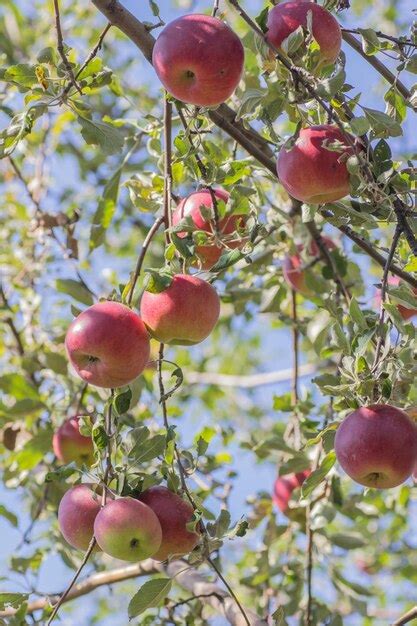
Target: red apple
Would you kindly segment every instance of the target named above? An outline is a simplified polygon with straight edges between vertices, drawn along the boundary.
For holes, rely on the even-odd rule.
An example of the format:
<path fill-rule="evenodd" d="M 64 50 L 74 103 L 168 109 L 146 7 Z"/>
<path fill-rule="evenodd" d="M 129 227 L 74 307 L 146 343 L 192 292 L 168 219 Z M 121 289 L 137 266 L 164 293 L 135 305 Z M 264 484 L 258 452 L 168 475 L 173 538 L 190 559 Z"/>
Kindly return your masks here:
<path fill-rule="evenodd" d="M 310 1 L 290 1 L 278 4 L 271 9 L 268 14 L 267 27 L 268 28 L 267 35 L 268 41 L 277 48 L 280 48 L 281 44 L 289 35 L 300 27 L 307 29 L 308 21 L 308 14 L 311 13 L 312 33 L 314 38 L 320 47 L 320 60 L 326 63 L 333 63 L 338 57 L 341 47 L 342 39 L 340 26 L 338 22 L 331 13 L 318 4 Z"/>
<path fill-rule="evenodd" d="M 210 240 L 204 245 L 196 246 L 196 253 L 200 260 L 201 267 L 206 270 L 211 268 L 219 259 L 222 253 L 229 248 L 233 249 L 244 245 L 244 240 L 233 234 L 244 226 L 245 222 L 245 216 L 241 215 L 233 215 L 219 219 L 218 224 L 218 234 L 216 232 L 212 194 L 208 188 L 192 193 L 181 201 L 173 213 L 172 224 L 175 226 L 186 217 L 190 217 L 196 229 L 210 234 Z M 213 190 L 216 199 L 227 203 L 229 197 L 229 193 L 222 189 Z M 220 238 L 224 241 L 227 248 L 217 245 L 215 237 Z M 212 216 L 207 219 L 201 212 L 202 208 Z M 184 237 L 185 233 L 179 232 L 177 236 Z"/>
<path fill-rule="evenodd" d="M 350 477 L 361 485 L 380 489 L 398 486 L 406 480 L 412 473 L 417 461 L 417 429 L 412 421 L 404 411 L 386 404 L 379 404 L 359 408 L 343 420 L 336 433 L 335 442 L 335 449 L 337 458 L 341 466 Z"/>
<path fill-rule="evenodd" d="M 79 465 L 85 464 L 90 466 L 94 461 L 94 446 L 91 437 L 82 435 L 79 430 L 79 417 L 75 416 L 66 420 L 58 429 L 54 434 L 52 442 L 54 452 L 59 461 L 65 464 L 73 462 Z"/>
<path fill-rule="evenodd" d="M 294 144 L 287 149 L 284 145 L 280 150 L 277 162 L 277 172 L 280 182 L 291 196 L 305 203 L 320 204 L 338 200 L 349 194 L 349 176 L 346 163 L 347 159 L 354 152 L 348 144 L 347 137 L 334 125 L 309 126 L 301 130 Z M 334 151 L 335 142 L 341 143 L 340 150 Z"/>
<path fill-rule="evenodd" d="M 240 39 L 222 20 L 206 15 L 193 14 L 180 17 L 169 23 L 159 35 L 153 49 L 152 62 L 158 76 L 166 90 L 179 100 L 196 106 L 212 107 L 221 104 L 230 97 L 238 85 L 243 72 L 244 52 Z"/>
<path fill-rule="evenodd" d="M 189 553 L 197 544 L 199 540 L 199 534 L 187 530 L 186 526 L 192 519 L 194 511 L 192 506 L 177 495 L 165 487 L 161 486 L 154 486 L 143 492 L 138 498 L 152 509 L 158 518 L 162 529 L 162 541 L 160 549 L 151 557 L 159 561 L 164 561 L 170 557 L 183 555 Z"/>
<path fill-rule="evenodd" d="M 93 305 L 79 315 L 72 323 L 67 332 L 65 342 L 67 352 L 71 363 L 80 377 L 88 383 L 100 387 L 113 388 L 127 385 L 142 373 L 149 359 L 150 348 L 148 334 L 140 317 L 128 307 L 118 302 L 106 301 Z"/>
<path fill-rule="evenodd" d="M 182 345 L 191 345 L 201 342 L 210 334 L 217 322 L 220 311 L 220 302 L 217 292 L 211 284 L 195 276 L 179 274 L 174 276 L 172 281 L 168 288 L 159 293 L 144 292 L 141 302 L 141 312 L 142 318 L 152 336 L 164 343 Z"/>
<path fill-rule="evenodd" d="M 71 546 L 80 550 L 86 551 L 92 538 L 94 531 L 94 521 L 101 508 L 101 495 L 97 490 L 97 486 L 92 484 L 79 484 L 69 489 L 64 495 L 60 502 L 58 512 L 58 521 L 62 535 Z"/>
<path fill-rule="evenodd" d="M 295 474 L 290 474 L 286 476 L 281 476 L 277 478 L 274 484 L 273 500 L 279 509 L 285 514 L 287 514 L 289 510 L 289 503 L 293 491 L 302 485 L 311 472 L 310 470 L 306 470 Z"/>
<path fill-rule="evenodd" d="M 290 287 L 296 291 L 306 296 L 312 295 L 312 291 L 307 287 L 306 283 L 304 266 L 309 264 L 309 260 L 304 260 L 301 254 L 304 248 L 304 244 L 298 244 L 297 247 L 298 253 L 286 256 L 283 262 L 283 275 L 285 280 Z M 311 240 L 308 246 L 308 256 L 311 262 L 320 257 L 320 251 L 317 244 L 314 240 Z M 333 250 L 337 248 L 336 244 L 327 236 L 322 236 L 323 241 L 329 251 Z"/>
<path fill-rule="evenodd" d="M 105 553 L 117 559 L 136 562 L 152 556 L 157 552 L 161 544 L 162 536 L 161 526 L 155 513 L 145 504 L 130 497 L 122 497 L 111 501 L 100 511 L 95 520 L 94 527 L 94 533 L 98 544 Z"/>
<path fill-rule="evenodd" d="M 397 309 L 404 321 L 407 321 L 413 317 L 417 314 L 417 309 L 409 308 L 401 304 L 397 304 Z M 401 282 L 400 278 L 396 276 L 392 276 L 388 278 L 388 285 L 394 286 L 400 286 Z M 375 303 L 377 307 L 380 307 L 381 301 L 381 292 L 379 289 L 375 298 Z M 417 289 L 413 289 L 413 293 L 417 296 Z"/>

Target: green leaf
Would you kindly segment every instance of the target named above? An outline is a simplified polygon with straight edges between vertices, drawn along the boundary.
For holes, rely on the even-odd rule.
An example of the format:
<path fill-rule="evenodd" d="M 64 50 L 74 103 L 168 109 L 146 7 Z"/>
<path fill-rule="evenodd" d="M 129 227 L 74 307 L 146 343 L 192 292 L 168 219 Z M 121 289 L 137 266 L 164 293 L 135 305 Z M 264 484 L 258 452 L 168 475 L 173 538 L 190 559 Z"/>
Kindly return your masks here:
<path fill-rule="evenodd" d="M 4 79 L 9 82 L 29 88 L 38 83 L 38 79 L 36 75 L 36 66 L 22 63 L 23 64 L 12 65 L 5 71 L 4 75 Z"/>
<path fill-rule="evenodd" d="M 76 280 L 72 279 L 57 279 L 55 283 L 56 289 L 60 292 L 64 293 L 70 296 L 77 301 L 89 306 L 93 304 L 94 300 L 91 294 L 88 290 L 83 284 Z"/>
<path fill-rule="evenodd" d="M 390 136 L 395 137 L 403 135 L 401 124 L 387 114 L 374 109 L 363 107 L 363 110 L 368 121 L 376 137 L 386 137 Z"/>
<path fill-rule="evenodd" d="M 105 234 L 112 221 L 117 205 L 122 167 L 119 167 L 107 183 L 104 188 L 103 194 L 99 201 L 97 209 L 93 217 L 91 227 L 89 247 L 90 251 L 93 250 L 103 243 Z"/>
<path fill-rule="evenodd" d="M 274 620 L 274 626 L 288 626 L 288 623 L 285 618 L 285 613 L 283 608 L 282 607 L 278 607 L 274 612 L 272 615 L 272 619 Z"/>
<path fill-rule="evenodd" d="M 320 465 L 319 468 L 310 474 L 304 482 L 302 486 L 302 497 L 307 498 L 314 490 L 325 478 L 334 465 L 336 461 L 336 455 L 334 451 L 331 451 L 325 456 Z"/>
<path fill-rule="evenodd" d="M 282 50 L 290 56 L 293 56 L 296 51 L 304 44 L 305 40 L 305 36 L 303 27 L 299 26 L 296 30 L 293 31 L 282 41 L 281 46 Z"/>
<path fill-rule="evenodd" d="M 3 610 L 9 607 L 17 608 L 22 604 L 28 599 L 28 594 L 16 593 L 0 592 L 0 609 Z"/>
<path fill-rule="evenodd" d="M 165 268 L 162 268 L 162 270 L 157 270 L 150 268 L 144 270 L 147 275 L 146 280 L 146 284 L 145 288 L 147 292 L 154 293 L 160 293 L 164 291 L 172 284 L 173 276 L 171 272 Z"/>
<path fill-rule="evenodd" d="M 18 519 L 16 515 L 8 510 L 4 505 L 0 504 L 0 516 L 1 516 L 8 520 L 12 525 L 12 526 L 17 527 L 18 523 Z"/>
<path fill-rule="evenodd" d="M 356 299 L 357 298 L 352 297 L 349 306 L 349 314 L 353 320 L 361 330 L 368 330 L 368 325 L 365 317 Z"/>
<path fill-rule="evenodd" d="M 362 35 L 362 47 L 364 51 L 368 56 L 373 55 L 378 52 L 382 48 L 381 43 L 376 33 L 373 29 L 369 28 L 358 28 L 359 33 Z"/>
<path fill-rule="evenodd" d="M 359 116 L 352 119 L 349 124 L 351 132 L 356 136 L 361 136 L 368 132 L 370 125 L 369 121 L 364 116 Z"/>
<path fill-rule="evenodd" d="M 363 536 L 358 533 L 333 533 L 328 536 L 329 541 L 335 545 L 342 548 L 347 550 L 359 548 L 364 547 L 368 542 Z"/>
<path fill-rule="evenodd" d="M 99 450 L 104 450 L 107 446 L 109 438 L 104 427 L 101 423 L 95 423 L 92 429 L 92 437 L 95 444 Z"/>
<path fill-rule="evenodd" d="M 154 436 L 146 439 L 145 441 L 139 442 L 133 447 L 129 455 L 133 457 L 136 464 L 142 463 L 153 460 L 155 458 L 164 454 L 166 442 L 166 437 L 160 433 Z"/>
<path fill-rule="evenodd" d="M 130 407 L 130 403 L 132 398 L 132 391 L 129 389 L 125 391 L 120 393 L 119 393 L 114 397 L 113 401 L 113 405 L 115 409 L 118 416 L 122 415 L 128 411 Z"/>
<path fill-rule="evenodd" d="M 214 273 L 222 271 L 233 265 L 246 256 L 238 249 L 235 249 L 222 254 L 220 258 L 217 262 L 211 269 L 210 271 Z"/>
<path fill-rule="evenodd" d="M 128 612 L 129 619 L 136 617 L 146 611 L 147 609 L 159 606 L 169 593 L 172 586 L 172 580 L 167 578 L 158 578 L 146 582 L 145 584 L 141 586 L 137 593 L 134 595 L 129 603 Z"/>
<path fill-rule="evenodd" d="M 32 385 L 20 374 L 6 374 L 0 378 L 0 389 L 5 393 L 13 397 L 17 400 L 25 400 L 27 399 L 39 401 L 41 403 L 37 389 Z"/>
<path fill-rule="evenodd" d="M 124 135 L 121 130 L 103 122 L 92 121 L 83 116 L 78 115 L 78 121 L 81 127 L 81 133 L 86 143 L 89 145 L 97 146 L 104 154 L 109 155 L 121 152 L 124 144 Z"/>

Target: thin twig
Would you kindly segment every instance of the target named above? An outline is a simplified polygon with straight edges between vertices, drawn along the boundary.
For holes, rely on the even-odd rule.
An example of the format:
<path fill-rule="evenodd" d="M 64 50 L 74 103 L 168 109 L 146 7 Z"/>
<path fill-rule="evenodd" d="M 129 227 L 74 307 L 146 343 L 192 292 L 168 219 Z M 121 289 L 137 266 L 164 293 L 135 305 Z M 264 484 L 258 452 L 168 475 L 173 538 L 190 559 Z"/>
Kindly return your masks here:
<path fill-rule="evenodd" d="M 208 563 L 209 563 L 225 586 L 227 590 L 234 600 L 240 610 L 245 622 L 246 622 L 247 626 L 251 626 L 249 619 L 244 608 L 233 590 L 213 560 L 207 555 L 206 559 Z"/>
<path fill-rule="evenodd" d="M 313 596 L 312 591 L 313 565 L 313 554 L 314 538 L 311 526 L 311 504 L 309 503 L 306 508 L 306 524 L 307 546 L 307 564 L 306 571 L 307 601 L 305 619 L 305 626 L 312 626 L 312 610 Z"/>
<path fill-rule="evenodd" d="M 212 17 L 216 17 L 217 13 L 219 10 L 219 1 L 221 0 L 214 0 L 213 4 L 212 13 Z"/>
<path fill-rule="evenodd" d="M 165 233 L 165 239 L 167 246 L 170 242 L 170 237 L 169 230 L 171 226 L 171 199 L 172 177 L 172 104 L 168 99 L 168 94 L 165 94 L 164 105 L 164 211 Z"/>
<path fill-rule="evenodd" d="M 46 624 L 48 626 L 52 623 L 58 612 L 63 603 L 65 602 L 68 595 L 78 579 L 83 569 L 87 563 L 95 547 L 96 543 L 95 537 L 93 536 L 90 542 L 87 550 L 79 567 L 70 582 L 68 586 L 62 594 L 57 602 L 54 607 L 51 615 L 48 620 Z"/>
<path fill-rule="evenodd" d="M 79 93 L 82 94 L 82 92 L 75 78 L 71 64 L 69 62 L 65 52 L 62 30 L 61 26 L 60 17 L 59 0 L 53 0 L 55 15 L 55 24 L 57 36 L 57 48 L 60 55 L 65 68 L 68 74 L 70 80 L 72 84 Z"/>
<path fill-rule="evenodd" d="M 381 298 L 380 311 L 378 323 L 378 329 L 379 335 L 377 343 L 373 365 L 371 371 L 375 372 L 379 364 L 380 355 L 385 339 L 383 330 L 384 326 L 385 312 L 384 305 L 386 294 L 390 266 L 398 244 L 401 233 L 401 229 L 398 225 L 394 234 L 389 252 L 384 269 L 381 288 Z"/>
<path fill-rule="evenodd" d="M 343 39 L 375 69 L 379 72 L 384 79 L 388 82 L 408 101 L 410 101 L 411 93 L 405 85 L 374 55 L 367 55 L 364 51 L 361 44 L 351 32 L 343 29 L 342 33 Z"/>
<path fill-rule="evenodd" d="M 128 298 L 127 296 L 127 304 L 131 306 L 135 288 L 138 279 L 140 275 L 144 259 L 149 246 L 153 238 L 162 224 L 163 224 L 165 220 L 165 216 L 163 215 L 156 219 L 154 223 L 148 232 L 143 243 L 136 265 L 133 276 L 131 282 Z"/>

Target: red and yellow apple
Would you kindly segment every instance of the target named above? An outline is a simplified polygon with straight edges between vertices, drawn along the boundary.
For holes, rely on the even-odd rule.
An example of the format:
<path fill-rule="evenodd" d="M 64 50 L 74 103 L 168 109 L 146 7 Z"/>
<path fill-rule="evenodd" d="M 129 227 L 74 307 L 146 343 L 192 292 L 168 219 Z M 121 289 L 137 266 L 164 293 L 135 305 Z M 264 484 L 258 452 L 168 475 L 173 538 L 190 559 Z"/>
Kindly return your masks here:
<path fill-rule="evenodd" d="M 65 342 L 67 353 L 71 363 L 79 376 L 89 384 L 100 387 L 115 388 L 127 385 L 142 373 L 149 359 L 150 348 L 149 337 L 144 324 L 139 316 L 128 307 L 118 302 L 106 301 L 93 305 L 80 314 L 72 323 L 67 332 Z"/>
<path fill-rule="evenodd" d="M 196 230 L 200 230 L 209 234 L 209 241 L 203 245 L 198 245 L 195 252 L 199 258 L 202 269 L 210 269 L 219 259 L 222 253 L 229 248 L 237 248 L 244 245 L 244 240 L 238 236 L 233 234 L 242 229 L 245 224 L 245 215 L 231 215 L 219 219 L 216 231 L 215 217 L 212 192 L 208 189 L 201 189 L 200 191 L 194 192 L 180 201 L 172 216 L 172 223 L 174 227 L 187 217 L 191 218 Z M 217 201 L 227 202 L 229 198 L 229 193 L 222 189 L 214 189 L 213 193 Z M 226 247 L 219 246 L 215 241 L 215 237 L 224 240 Z M 210 214 L 209 218 L 202 214 L 202 210 Z M 178 232 L 177 236 L 184 237 L 185 233 Z"/>
<path fill-rule="evenodd" d="M 327 64 L 335 62 L 341 49 L 342 38 L 339 23 L 331 13 L 318 4 L 304 0 L 292 0 L 287 2 L 279 3 L 269 11 L 267 22 L 267 37 L 269 42 L 279 49 L 285 39 L 301 26 L 307 30 L 310 12 L 312 33 L 314 38 L 320 47 L 319 60 Z"/>
<path fill-rule="evenodd" d="M 53 450 L 58 460 L 65 464 L 74 462 L 78 465 L 91 465 L 94 461 L 94 445 L 91 437 L 82 435 L 79 430 L 79 417 L 75 416 L 66 420 L 58 429 L 54 434 L 52 440 Z"/>
<path fill-rule="evenodd" d="M 302 486 L 306 478 L 310 475 L 311 471 L 308 470 L 284 476 L 279 476 L 276 480 L 274 484 L 273 497 L 273 501 L 282 512 L 287 515 L 289 511 L 289 503 L 294 490 Z"/>
<path fill-rule="evenodd" d="M 71 546 L 80 550 L 86 551 L 93 536 L 94 532 L 94 522 L 101 508 L 101 495 L 96 485 L 84 483 L 86 484 L 79 484 L 69 489 L 64 495 L 60 502 L 58 510 L 58 521 L 61 532 L 65 539 Z"/>
<path fill-rule="evenodd" d="M 353 154 L 353 149 L 349 146 L 346 135 L 333 125 L 320 125 L 302 129 L 295 141 L 290 147 L 286 148 L 284 144 L 280 151 L 277 162 L 277 172 L 279 180 L 289 195 L 305 203 L 320 204 L 338 200 L 349 194 L 349 175 L 346 163 L 348 157 Z"/>
<path fill-rule="evenodd" d="M 151 335 L 163 343 L 181 345 L 191 345 L 201 342 L 210 334 L 217 322 L 220 311 L 220 300 L 216 291 L 211 284 L 195 276 L 180 274 L 174 276 L 172 282 L 164 291 L 157 293 L 145 291 L 142 297 L 140 309 L 142 318 Z"/>
<path fill-rule="evenodd" d="M 107 554 L 115 558 L 127 561 L 139 561 L 153 556 L 160 547 L 162 539 L 162 532 L 160 523 L 155 513 L 144 503 L 130 497 L 122 497 L 111 501 L 102 508 L 95 519 L 94 526 L 94 534 L 100 548 Z"/>
<path fill-rule="evenodd" d="M 283 262 L 283 275 L 285 280 L 290 287 L 296 291 L 306 296 L 312 295 L 312 291 L 307 286 L 304 266 L 319 259 L 321 255 L 319 247 L 315 241 L 311 240 L 308 246 L 308 258 L 304 261 L 302 254 L 304 248 L 303 244 L 297 244 L 297 253 L 286 256 Z M 331 251 L 337 248 L 336 244 L 327 236 L 322 236 L 323 242 L 328 250 Z"/>
<path fill-rule="evenodd" d="M 190 14 L 178 18 L 168 24 L 159 35 L 153 49 L 152 62 L 157 74 L 165 89 L 177 99 L 189 104 L 206 107 L 214 107 L 226 101 L 236 89 L 242 76 L 244 60 L 244 49 L 238 36 L 220 19 L 203 14 Z"/>
<path fill-rule="evenodd" d="M 155 486 L 146 490 L 139 496 L 139 500 L 144 503 L 152 509 L 158 518 L 162 529 L 162 540 L 159 550 L 151 557 L 159 561 L 164 561 L 170 557 L 183 555 L 189 553 L 197 544 L 200 537 L 198 533 L 187 530 L 187 524 L 192 520 L 193 514 L 193 507 L 179 496 L 163 486 Z"/>
<path fill-rule="evenodd" d="M 379 489 L 395 487 L 401 484 L 412 474 L 417 462 L 417 428 L 405 411 L 386 404 L 377 404 L 359 408 L 345 418 L 337 430 L 335 438 L 335 449 L 338 462 L 347 474 L 354 480 L 362 485 Z"/>

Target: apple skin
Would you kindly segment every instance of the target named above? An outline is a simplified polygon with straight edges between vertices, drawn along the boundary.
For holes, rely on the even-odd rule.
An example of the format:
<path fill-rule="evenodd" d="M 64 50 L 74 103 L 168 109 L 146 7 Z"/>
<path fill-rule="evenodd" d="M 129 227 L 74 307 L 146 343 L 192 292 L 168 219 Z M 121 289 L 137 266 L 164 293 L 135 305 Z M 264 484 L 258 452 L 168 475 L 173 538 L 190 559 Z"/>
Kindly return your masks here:
<path fill-rule="evenodd" d="M 94 446 L 91 437 L 82 435 L 79 430 L 79 418 L 76 416 L 66 420 L 58 429 L 54 434 L 52 440 L 53 450 L 58 460 L 65 464 L 73 462 L 80 466 L 84 464 L 91 465 L 94 461 Z"/>
<path fill-rule="evenodd" d="M 304 248 L 304 244 L 298 244 L 297 247 L 298 253 L 286 256 L 283 262 L 283 275 L 285 280 L 290 287 L 296 291 L 306 296 L 309 296 L 313 295 L 311 290 L 307 287 L 305 277 L 305 271 L 302 269 L 305 263 L 300 254 Z M 321 256 L 317 243 L 312 239 L 308 247 L 308 253 L 312 260 Z M 335 243 L 327 236 L 322 236 L 323 241 L 329 251 L 335 250 L 337 247 Z"/>
<path fill-rule="evenodd" d="M 160 80 L 167 91 L 180 101 L 198 106 L 210 107 L 217 106 L 227 100 L 235 90 L 242 76 L 244 60 L 244 49 L 238 36 L 220 19 L 202 14 L 190 14 L 178 18 L 168 24 L 159 35 L 153 49 L 152 63 Z"/>
<path fill-rule="evenodd" d="M 86 551 L 92 538 L 94 531 L 94 522 L 101 508 L 101 494 L 96 489 L 96 485 L 85 483 L 70 488 L 61 499 L 58 510 L 58 521 L 61 532 L 65 539 L 71 546 L 80 550 Z"/>
<path fill-rule="evenodd" d="M 396 487 L 405 481 L 412 473 L 417 461 L 417 428 L 407 414 L 402 410 L 386 404 L 379 404 L 359 408 L 345 418 L 337 430 L 335 438 L 335 450 L 338 461 L 345 472 L 354 480 L 362 485 L 379 489 Z"/>
<path fill-rule="evenodd" d="M 153 337 L 164 343 L 175 345 L 192 345 L 203 341 L 212 331 L 218 320 L 220 309 L 220 299 L 214 287 L 207 282 L 195 276 L 180 274 L 174 276 L 172 281 L 167 289 L 159 293 L 144 292 L 141 302 L 141 316 L 146 326 Z"/>
<path fill-rule="evenodd" d="M 109 388 L 116 388 L 126 385 L 142 373 L 149 359 L 150 349 L 149 337 L 144 324 L 138 315 L 128 307 L 118 302 L 106 301 L 93 305 L 80 314 L 71 324 L 66 334 L 65 345 L 69 359 L 79 376 L 88 383 L 95 386 Z"/>
<path fill-rule="evenodd" d="M 215 233 L 215 223 L 212 194 L 209 189 L 202 189 L 182 199 L 173 213 L 172 218 L 172 223 L 174 227 L 182 220 L 187 217 L 191 218 L 197 230 L 201 230 L 211 234 Z M 219 259 L 226 248 L 216 245 L 214 242 L 208 245 L 196 246 L 196 253 L 200 260 L 201 269 L 207 270 L 211 268 Z M 219 237 L 230 235 L 244 226 L 246 220 L 244 215 L 232 215 L 219 220 L 218 225 Z M 230 194 L 226 191 L 220 188 L 212 191 L 216 198 L 227 203 Z M 227 247 L 232 249 L 243 246 L 245 242 L 240 239 L 227 241 Z M 203 216 L 200 210 L 202 206 L 205 207 L 211 211 L 213 219 L 207 221 Z M 180 237 L 186 236 L 180 232 L 176 234 Z"/>
<path fill-rule="evenodd" d="M 190 522 L 193 516 L 193 507 L 179 496 L 163 486 L 155 486 L 146 490 L 139 496 L 139 500 L 149 506 L 154 512 L 158 518 L 162 529 L 162 542 L 158 551 L 154 554 L 152 558 L 159 561 L 165 561 L 170 557 L 183 555 L 189 553 L 198 544 L 200 537 L 198 533 L 188 531 L 186 527 L 187 523 Z"/>
<path fill-rule="evenodd" d="M 397 304 L 397 309 L 404 321 L 407 321 L 416 315 L 417 315 L 417 309 L 409 308 L 401 304 Z M 388 285 L 394 286 L 400 286 L 401 282 L 400 278 L 396 276 L 390 276 L 388 279 Z M 381 300 L 381 290 L 378 289 L 377 293 L 375 297 L 375 305 L 380 308 Z M 417 289 L 414 289 L 413 292 L 417 297 Z"/>
<path fill-rule="evenodd" d="M 353 149 L 348 146 L 346 136 L 338 128 L 332 125 L 320 125 L 302 129 L 293 146 L 287 150 L 284 145 L 280 150 L 277 161 L 277 172 L 279 180 L 289 195 L 305 203 L 318 204 L 339 200 L 349 194 L 349 176 L 346 164 L 346 159 L 353 154 Z M 326 148 L 326 143 L 332 143 L 336 141 L 342 142 L 345 147 L 342 152 L 333 151 Z"/>
<path fill-rule="evenodd" d="M 282 512 L 287 515 L 289 511 L 289 507 L 288 505 L 293 491 L 302 485 L 311 472 L 310 470 L 305 470 L 305 471 L 278 477 L 274 484 L 273 497 L 273 501 Z"/>
<path fill-rule="evenodd" d="M 320 47 L 320 60 L 327 64 L 335 62 L 340 52 L 342 40 L 341 28 L 338 22 L 332 14 L 321 6 L 313 2 L 297 0 L 299 1 L 290 1 L 278 4 L 271 9 L 268 14 L 267 25 L 267 37 L 269 42 L 279 49 L 283 41 L 300 26 L 307 29 L 307 18 L 308 12 L 312 12 L 312 30 L 314 38 L 318 43 Z"/>
<path fill-rule="evenodd" d="M 157 517 L 150 507 L 141 502 L 130 497 L 122 497 L 111 501 L 100 511 L 95 520 L 94 527 L 94 533 L 98 544 L 105 553 L 117 559 L 136 562 L 150 557 L 157 552 L 161 545 L 162 535 L 161 526 Z"/>

